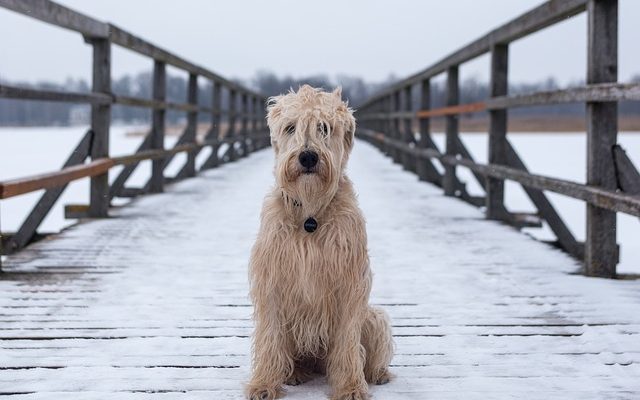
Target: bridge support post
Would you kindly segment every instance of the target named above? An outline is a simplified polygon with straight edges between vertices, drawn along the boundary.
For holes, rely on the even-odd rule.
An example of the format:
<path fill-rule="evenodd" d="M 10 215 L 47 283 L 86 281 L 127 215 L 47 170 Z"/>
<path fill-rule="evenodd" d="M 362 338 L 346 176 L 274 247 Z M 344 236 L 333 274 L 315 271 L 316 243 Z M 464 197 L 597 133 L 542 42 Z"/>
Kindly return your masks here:
<path fill-rule="evenodd" d="M 198 111 L 189 111 L 187 114 L 187 134 L 186 143 L 195 143 L 197 139 Z M 198 104 L 198 78 L 197 74 L 191 73 L 189 77 L 187 99 L 188 103 L 197 106 Z M 185 167 L 185 175 L 188 177 L 192 177 L 196 175 L 195 160 L 196 162 L 196 151 L 187 152 L 187 159 Z"/>
<path fill-rule="evenodd" d="M 230 89 L 229 92 L 228 117 L 228 127 L 227 132 L 225 135 L 225 139 L 229 139 L 229 148 L 228 153 L 230 162 L 237 160 L 238 156 L 235 148 L 236 136 L 236 127 L 237 117 L 236 113 L 237 93 L 235 89 Z"/>
<path fill-rule="evenodd" d="M 440 174 L 433 164 L 431 160 L 418 158 L 416 160 L 416 171 L 420 180 L 430 182 L 440 186 L 442 185 Z M 417 144 L 417 148 L 436 148 L 431 137 L 430 126 L 430 117 L 424 117 L 419 119 L 419 126 L 420 138 Z M 424 79 L 420 87 L 420 110 L 429 110 L 431 107 L 431 90 L 430 79 Z"/>
<path fill-rule="evenodd" d="M 590 0 L 588 4 L 588 41 L 587 84 L 593 84 L 611 82 L 617 82 L 618 56 L 618 0 Z M 589 102 L 586 107 L 587 115 L 587 184 L 612 191 L 617 189 L 614 160 L 612 150 L 617 141 L 617 102 Z M 611 278 L 615 277 L 618 258 L 616 239 L 616 213 L 587 203 L 587 220 L 585 252 L 585 273 L 590 276 Z"/>
<path fill-rule="evenodd" d="M 152 127 L 150 149 L 164 149 L 165 121 L 166 112 L 164 108 L 155 108 L 152 113 Z M 166 98 L 166 63 L 155 60 L 154 64 L 152 88 L 152 96 L 155 101 L 165 102 Z M 152 193 L 159 193 L 163 191 L 164 183 L 164 178 L 163 174 L 164 166 L 164 159 L 157 159 L 152 161 L 152 171 L 149 183 L 149 191 Z"/>
<path fill-rule="evenodd" d="M 458 115 L 448 115 L 446 118 L 446 147 L 445 154 L 455 156 L 458 152 L 458 148 L 457 141 L 459 133 L 459 122 Z M 458 66 L 452 66 L 447 69 L 447 106 L 459 105 L 459 70 Z M 443 179 L 443 188 L 445 196 L 456 196 L 457 184 L 456 169 L 455 165 L 444 164 L 445 171 Z"/>
<path fill-rule="evenodd" d="M 211 126 L 205 138 L 206 141 L 215 142 L 215 144 L 211 145 L 212 152 L 202 166 L 201 169 L 216 168 L 219 164 L 219 159 L 218 155 L 220 136 L 221 106 L 221 99 L 222 87 L 219 83 L 214 81 L 212 84 L 212 91 L 211 93 L 212 97 L 211 101 L 212 105 L 211 118 Z"/>
<path fill-rule="evenodd" d="M 107 39 L 88 39 L 93 47 L 93 60 L 92 89 L 93 93 L 111 94 L 111 42 Z M 90 154 L 92 160 L 109 156 L 109 137 L 111 114 L 111 104 L 92 104 L 91 109 L 91 128 L 93 132 L 93 137 Z M 87 215 L 93 218 L 100 218 L 107 217 L 110 200 L 108 172 L 91 178 L 90 183 L 90 202 Z"/>
<path fill-rule="evenodd" d="M 398 142 L 402 141 L 402 118 L 396 115 L 393 119 L 393 123 L 392 132 L 391 138 L 396 140 Z M 401 105 L 401 91 L 400 90 L 393 92 L 393 111 L 397 113 L 402 110 Z M 395 163 L 400 163 L 402 160 L 402 151 L 397 148 L 392 148 L 392 158 Z"/>
<path fill-rule="evenodd" d="M 241 93 L 241 120 L 241 129 L 240 136 L 242 152 L 242 157 L 247 157 L 249 153 L 248 138 L 248 121 L 249 115 L 248 100 L 248 95 L 245 93 Z"/>
<path fill-rule="evenodd" d="M 408 145 L 415 144 L 415 137 L 412 126 L 413 120 L 410 116 L 404 119 L 404 133 L 403 142 Z M 403 168 L 409 171 L 415 172 L 416 158 L 409 153 L 404 151 L 403 156 Z M 410 113 L 412 110 L 412 84 L 404 88 L 404 111 Z"/>
<path fill-rule="evenodd" d="M 491 110 L 489 114 L 490 119 L 489 134 L 488 159 L 489 163 L 503 165 L 507 164 L 507 141 L 506 137 L 507 129 L 507 109 L 500 110 Z M 491 50 L 491 69 L 490 92 L 490 97 L 498 97 L 507 95 L 508 91 L 508 44 L 495 44 Z M 488 177 L 486 178 L 486 218 L 496 220 L 502 220 L 506 219 L 506 210 L 504 204 L 504 180 Z"/>

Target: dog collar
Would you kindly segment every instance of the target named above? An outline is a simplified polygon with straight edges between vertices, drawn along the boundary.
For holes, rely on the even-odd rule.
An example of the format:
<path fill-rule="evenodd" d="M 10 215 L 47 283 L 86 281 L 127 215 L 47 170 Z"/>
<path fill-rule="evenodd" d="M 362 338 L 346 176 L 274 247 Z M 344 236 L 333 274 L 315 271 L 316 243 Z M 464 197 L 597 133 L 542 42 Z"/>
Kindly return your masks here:
<path fill-rule="evenodd" d="M 312 217 L 308 217 L 304 222 L 303 227 L 305 231 L 309 233 L 313 233 L 317 228 L 318 224 L 316 219 Z M 293 199 L 289 197 L 283 192 L 282 191 L 283 200 L 288 201 L 289 201 L 296 207 L 300 207 L 303 205 L 297 200 Z"/>

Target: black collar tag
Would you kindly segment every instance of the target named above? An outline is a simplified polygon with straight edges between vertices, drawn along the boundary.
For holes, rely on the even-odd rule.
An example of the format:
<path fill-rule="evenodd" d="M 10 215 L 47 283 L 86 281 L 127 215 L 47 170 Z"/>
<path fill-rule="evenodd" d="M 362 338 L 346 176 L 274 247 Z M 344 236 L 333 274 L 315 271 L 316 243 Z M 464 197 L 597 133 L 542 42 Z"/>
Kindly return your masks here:
<path fill-rule="evenodd" d="M 305 231 L 310 233 L 314 232 L 317 228 L 318 225 L 316 220 L 312 217 L 309 217 L 304 223 L 304 227 Z"/>

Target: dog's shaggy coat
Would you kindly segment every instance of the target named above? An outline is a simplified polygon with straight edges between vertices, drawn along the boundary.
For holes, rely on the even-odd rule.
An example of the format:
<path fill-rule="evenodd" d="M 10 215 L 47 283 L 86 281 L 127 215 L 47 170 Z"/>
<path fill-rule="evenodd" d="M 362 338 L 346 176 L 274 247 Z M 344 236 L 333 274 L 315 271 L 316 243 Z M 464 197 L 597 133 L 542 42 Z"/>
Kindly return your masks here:
<path fill-rule="evenodd" d="M 371 282 L 364 217 L 358 207 L 352 184 L 345 174 L 345 168 L 353 143 L 355 120 L 346 103 L 342 101 L 340 90 L 329 93 L 305 85 L 296 91 L 270 99 L 267 119 L 275 155 L 276 185 L 264 200 L 259 235 L 251 253 L 250 268 L 251 297 L 254 305 L 255 332 L 253 339 L 253 359 L 252 378 L 246 389 L 249 399 L 273 399 L 282 394 L 282 384 L 297 384 L 309 380 L 313 372 L 325 372 L 333 389 L 332 399 L 367 399 L 367 382 L 381 384 L 390 381 L 388 366 L 393 353 L 393 346 L 388 318 L 384 312 L 368 304 Z M 300 155 L 305 151 L 317 154 L 317 164 L 311 168 L 303 167 Z M 310 216 L 317 221 L 317 230 L 308 233 L 302 225 Z"/>

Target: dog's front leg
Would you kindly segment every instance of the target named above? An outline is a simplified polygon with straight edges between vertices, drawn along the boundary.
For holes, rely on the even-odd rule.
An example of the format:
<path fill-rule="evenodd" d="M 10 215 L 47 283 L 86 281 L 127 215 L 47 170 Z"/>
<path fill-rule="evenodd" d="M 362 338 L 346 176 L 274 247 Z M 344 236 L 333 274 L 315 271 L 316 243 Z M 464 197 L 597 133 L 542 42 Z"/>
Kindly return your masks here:
<path fill-rule="evenodd" d="M 260 319 L 256 321 L 253 348 L 253 369 L 251 381 L 247 386 L 246 392 L 247 396 L 250 400 L 271 400 L 276 399 L 282 390 L 282 385 L 289 376 L 293 370 L 294 363 L 286 338 L 283 326 L 276 321 L 268 322 Z"/>
<path fill-rule="evenodd" d="M 362 400 L 368 398 L 368 388 L 364 374 L 365 352 L 361 344 L 361 321 L 352 315 L 348 317 L 345 315 L 336 328 L 329 350 L 327 368 L 327 374 L 334 391 L 332 398 L 334 400 Z"/>

